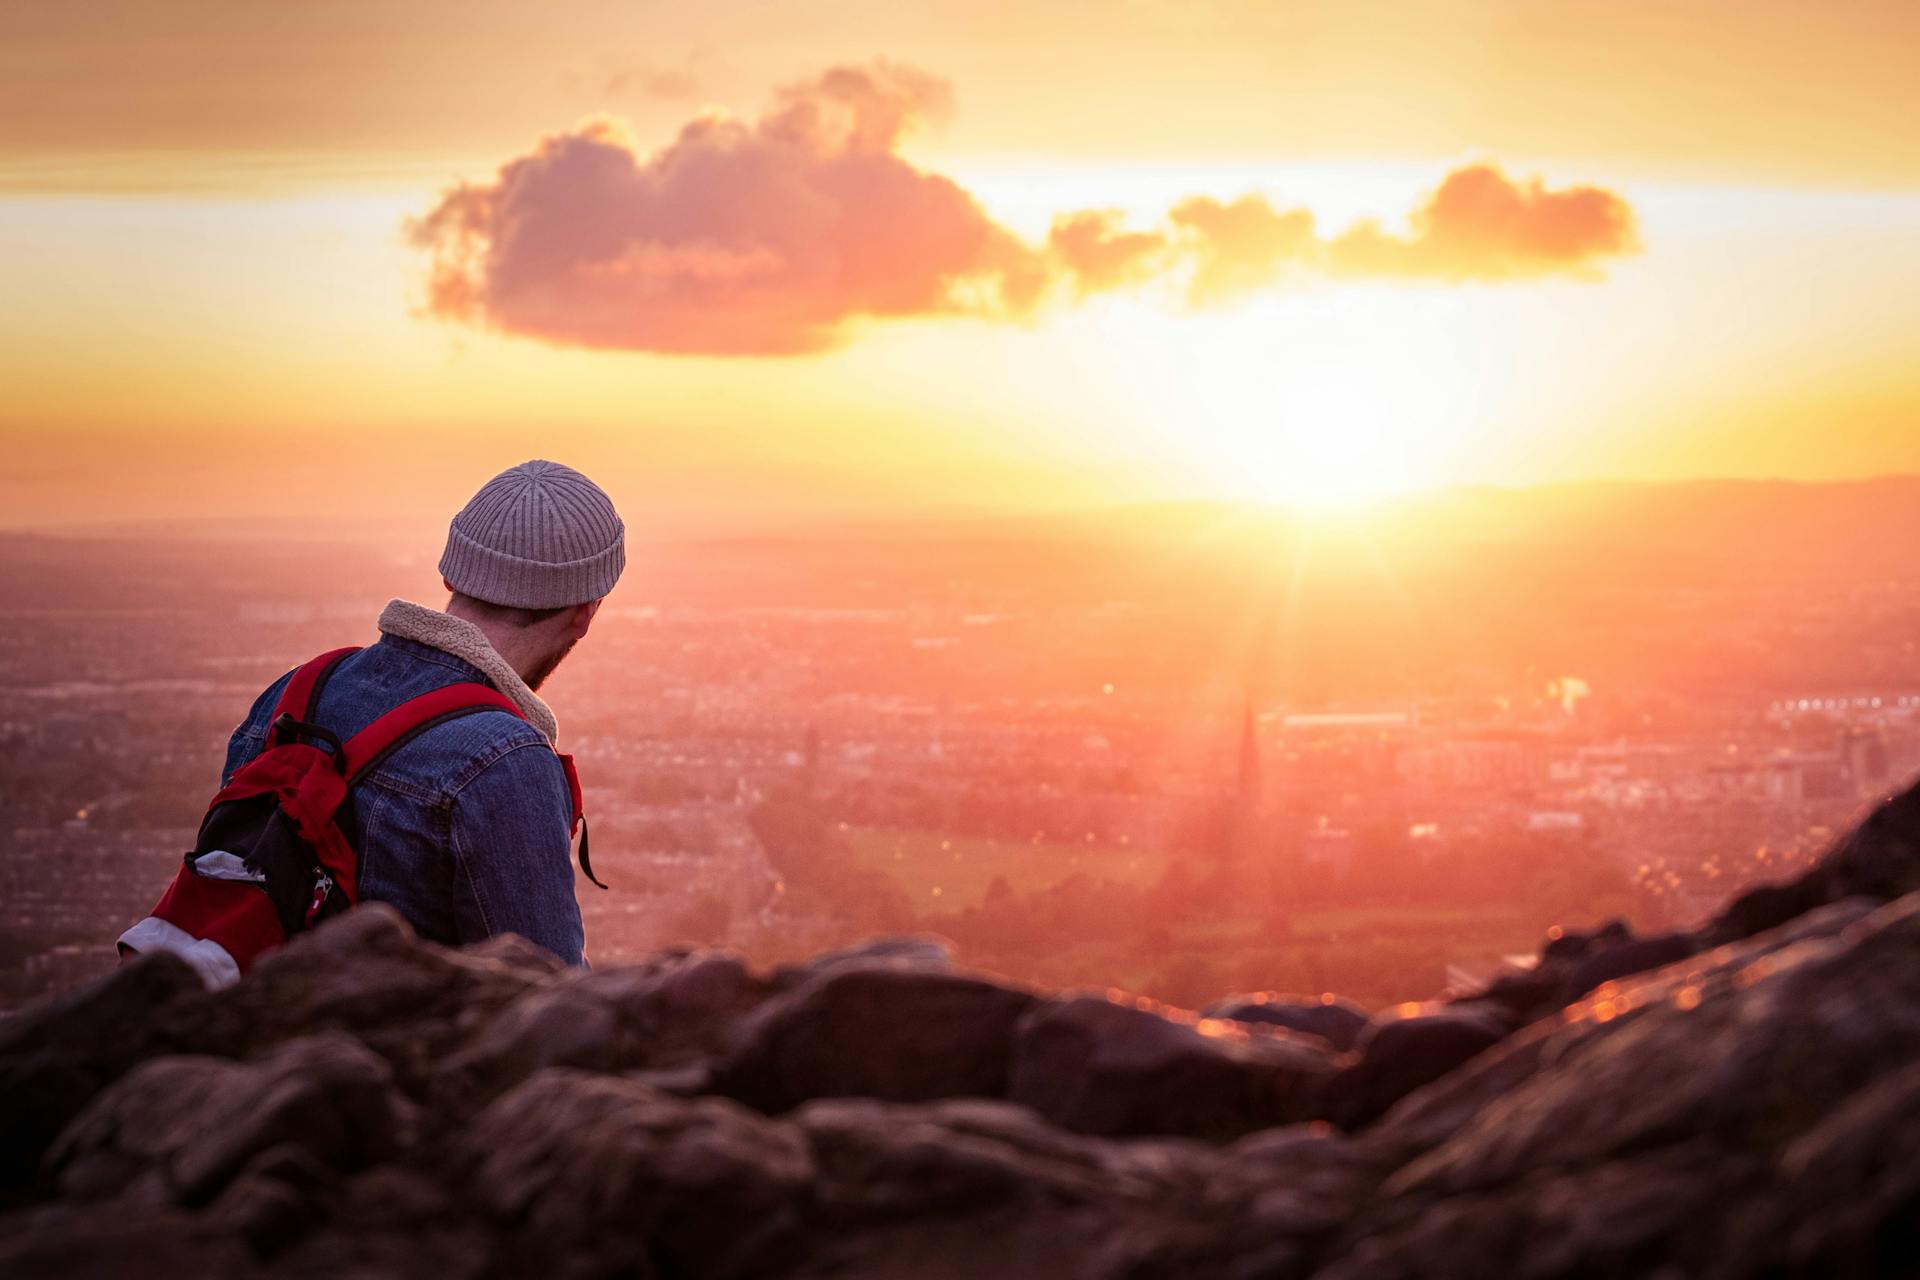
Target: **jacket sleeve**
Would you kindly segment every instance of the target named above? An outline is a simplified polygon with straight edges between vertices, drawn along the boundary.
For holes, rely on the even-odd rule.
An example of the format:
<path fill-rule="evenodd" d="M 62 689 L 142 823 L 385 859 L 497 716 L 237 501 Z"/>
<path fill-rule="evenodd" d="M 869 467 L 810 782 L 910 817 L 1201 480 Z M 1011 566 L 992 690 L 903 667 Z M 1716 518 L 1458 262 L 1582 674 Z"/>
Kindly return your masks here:
<path fill-rule="evenodd" d="M 220 781 L 223 788 L 237 770 L 262 750 L 274 709 L 294 671 L 289 671 L 260 694 L 242 722 L 230 736 Z"/>
<path fill-rule="evenodd" d="M 562 765 L 545 740 L 533 739 L 508 747 L 453 794 L 450 843 L 455 881 L 455 925 L 461 942 L 472 942 L 501 933 L 517 933 L 551 952 L 570 965 L 584 965 L 584 930 L 575 894 L 571 852 L 571 800 Z"/>

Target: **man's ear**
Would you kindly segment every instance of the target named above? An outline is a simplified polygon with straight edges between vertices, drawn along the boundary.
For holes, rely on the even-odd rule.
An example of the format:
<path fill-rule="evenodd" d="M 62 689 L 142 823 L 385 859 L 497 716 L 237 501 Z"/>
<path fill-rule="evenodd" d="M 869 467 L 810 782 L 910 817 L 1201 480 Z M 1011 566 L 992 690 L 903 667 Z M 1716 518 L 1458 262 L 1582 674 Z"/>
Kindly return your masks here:
<path fill-rule="evenodd" d="M 576 638 L 583 637 L 587 634 L 591 624 L 602 602 L 599 598 L 576 606 L 571 617 L 571 629 Z"/>

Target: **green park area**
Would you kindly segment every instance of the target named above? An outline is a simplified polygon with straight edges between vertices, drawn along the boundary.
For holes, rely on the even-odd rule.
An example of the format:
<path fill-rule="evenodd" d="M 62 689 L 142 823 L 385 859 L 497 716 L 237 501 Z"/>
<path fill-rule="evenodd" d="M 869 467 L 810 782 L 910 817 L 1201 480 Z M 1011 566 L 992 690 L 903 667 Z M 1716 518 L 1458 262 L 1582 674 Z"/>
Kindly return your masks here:
<path fill-rule="evenodd" d="M 1002 878 L 1020 896 L 1041 892 L 1077 875 L 1143 888 L 1159 882 L 1172 856 L 1164 851 L 1115 844 L 999 840 L 951 835 L 924 829 L 848 826 L 841 833 L 861 865 L 887 875 L 908 893 L 917 913 L 944 914 L 980 904 L 995 878 Z M 1534 925 L 1518 910 L 1447 904 L 1378 903 L 1307 907 L 1289 918 L 1293 937 L 1332 940 L 1381 932 L 1418 935 L 1493 934 L 1512 938 L 1514 946 L 1530 938 Z M 1226 917 L 1183 927 L 1180 935 L 1198 943 L 1232 943 L 1266 926 L 1249 919 Z"/>

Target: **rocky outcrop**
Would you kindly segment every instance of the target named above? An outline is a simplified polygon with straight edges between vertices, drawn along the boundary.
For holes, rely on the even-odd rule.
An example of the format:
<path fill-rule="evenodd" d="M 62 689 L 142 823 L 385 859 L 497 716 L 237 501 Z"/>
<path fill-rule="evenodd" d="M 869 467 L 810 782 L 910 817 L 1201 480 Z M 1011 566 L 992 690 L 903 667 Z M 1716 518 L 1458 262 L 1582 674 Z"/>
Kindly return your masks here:
<path fill-rule="evenodd" d="M 1591 1274 L 1773 1275 L 1878 1274 L 1901 1256 L 1881 1233 L 1911 1231 L 1918 1202 L 1911 1165 L 1894 1157 L 1916 1139 L 1920 1119 L 1907 1119 L 1874 1136 L 1860 1128 L 1860 1109 L 1882 1113 L 1920 1055 L 1920 894 L 1874 910 L 1846 902 L 1627 986 L 1607 986 L 1555 1019 L 1535 1025 L 1425 1093 L 1412 1096 L 1366 1137 L 1399 1167 L 1349 1230 L 1352 1253 L 1333 1276 L 1426 1276 L 1432 1249 L 1443 1247 L 1467 1269 L 1522 1276 L 1571 1274 L 1574 1259 Z M 1845 1132 L 1862 1139 L 1848 1195 L 1898 1213 L 1859 1215 L 1851 1227 L 1810 1210 L 1808 1167 Z M 1830 1185 L 1815 1200 L 1834 1202 Z"/>
<path fill-rule="evenodd" d="M 803 1277 L 1302 1278 L 1691 1276 L 1753 1278 L 1911 1274 L 1920 1246 L 1920 808 L 1902 796 L 1795 883 L 1747 891 L 1698 930 L 1637 939 L 1622 925 L 1550 938 L 1533 964 L 1473 993 L 1366 1014 L 1326 998 L 1238 997 L 1196 1015 L 1115 994 L 1037 993 L 961 970 L 934 940 L 891 940 L 761 975 L 728 953 L 679 949 L 627 968 L 577 973 L 510 939 L 458 952 L 418 942 L 390 910 L 364 907 L 283 948 L 235 987 L 210 993 L 182 963 L 160 954 L 0 1023 L 0 1276 L 430 1274 L 444 1280 L 521 1276 Z"/>
<path fill-rule="evenodd" d="M 271 1168 L 349 1171 L 392 1158 L 407 1147 L 413 1108 L 395 1089 L 388 1065 L 354 1039 L 331 1033 L 294 1041 L 252 1063 L 189 1054 L 151 1059 L 102 1091 L 63 1133 L 45 1157 L 44 1172 L 61 1197 L 78 1200 L 131 1199 L 150 1204 L 204 1206 L 257 1160 Z"/>
<path fill-rule="evenodd" d="M 1082 996 L 1040 1004 L 1016 1028 L 1007 1096 L 1066 1129 L 1101 1135 L 1175 1134 L 1223 1139 L 1316 1116 L 1323 1105 L 1322 1092 L 1335 1067 L 1332 1053 L 1321 1042 L 1270 1028 L 1185 1017 L 1146 1001 L 1129 1002 L 1108 996 Z"/>
<path fill-rule="evenodd" d="M 1320 1037 L 1334 1050 L 1342 1052 L 1353 1048 L 1370 1019 L 1367 1011 L 1328 992 L 1318 997 L 1290 996 L 1264 992 L 1230 998 L 1216 1003 L 1202 1012 L 1205 1017 L 1279 1027 Z"/>
<path fill-rule="evenodd" d="M 1460 1005 L 1453 1006 L 1414 1004 L 1394 1007 L 1377 1015 L 1362 1028 L 1349 1063 L 1331 1083 L 1323 1110 L 1326 1117 L 1350 1129 L 1372 1122 L 1405 1096 L 1441 1078 L 1501 1042 L 1511 1028 L 1486 1010 Z"/>
<path fill-rule="evenodd" d="M 1005 1093 L 1013 1028 L 1034 1001 L 1032 994 L 984 980 L 916 967 L 877 967 L 835 964 L 754 1011 L 736 1028 L 733 1047 L 716 1072 L 716 1090 L 764 1110 L 778 1113 L 815 1097 L 860 1096 L 896 1101 L 925 1101 L 948 1097 L 999 1096 Z"/>
<path fill-rule="evenodd" d="M 565 1069 L 541 1071 L 486 1110 L 455 1145 L 453 1181 L 489 1224 L 504 1230 L 521 1272 L 552 1269 L 563 1275 L 644 1274 L 760 1275 L 799 1250 L 814 1167 L 802 1131 L 720 1098 L 681 1099 L 629 1080 Z"/>

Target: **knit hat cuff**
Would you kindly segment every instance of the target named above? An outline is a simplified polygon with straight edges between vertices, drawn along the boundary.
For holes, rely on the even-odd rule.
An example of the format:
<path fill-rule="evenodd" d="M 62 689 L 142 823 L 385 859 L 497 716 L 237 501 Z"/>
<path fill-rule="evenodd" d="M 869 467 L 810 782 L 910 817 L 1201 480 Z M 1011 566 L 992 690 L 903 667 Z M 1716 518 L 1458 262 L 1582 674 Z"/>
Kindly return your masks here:
<path fill-rule="evenodd" d="M 468 536 L 454 523 L 439 566 L 442 576 L 461 594 L 502 606 L 532 609 L 546 609 L 576 605 L 607 596 L 617 581 L 625 565 L 624 535 L 593 555 L 573 561 L 552 563 L 518 557 L 484 545 Z"/>

